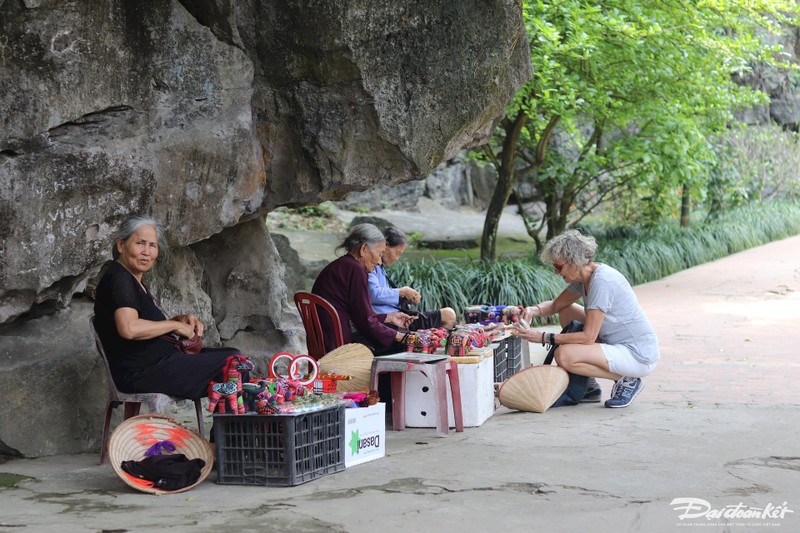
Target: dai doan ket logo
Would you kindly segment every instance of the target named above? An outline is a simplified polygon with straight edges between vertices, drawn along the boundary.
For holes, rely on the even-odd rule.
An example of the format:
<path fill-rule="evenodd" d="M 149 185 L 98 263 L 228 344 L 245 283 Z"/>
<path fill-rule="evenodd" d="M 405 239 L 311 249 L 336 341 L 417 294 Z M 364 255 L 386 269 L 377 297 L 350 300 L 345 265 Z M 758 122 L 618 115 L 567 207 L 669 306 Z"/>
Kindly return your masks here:
<path fill-rule="evenodd" d="M 356 455 L 360 453 L 361 450 L 365 450 L 369 448 L 379 448 L 380 444 L 380 436 L 378 435 L 369 436 L 362 439 L 359 436 L 359 430 L 351 431 L 351 438 L 349 444 L 352 455 Z"/>
<path fill-rule="evenodd" d="M 704 518 L 708 520 L 731 520 L 752 522 L 757 521 L 773 521 L 785 518 L 786 513 L 795 513 L 787 507 L 787 502 L 777 505 L 769 503 L 764 507 L 749 507 L 740 502 L 736 505 L 729 505 L 715 510 L 707 500 L 696 498 L 674 498 L 671 503 L 675 511 L 682 511 L 678 518 L 680 520 Z"/>

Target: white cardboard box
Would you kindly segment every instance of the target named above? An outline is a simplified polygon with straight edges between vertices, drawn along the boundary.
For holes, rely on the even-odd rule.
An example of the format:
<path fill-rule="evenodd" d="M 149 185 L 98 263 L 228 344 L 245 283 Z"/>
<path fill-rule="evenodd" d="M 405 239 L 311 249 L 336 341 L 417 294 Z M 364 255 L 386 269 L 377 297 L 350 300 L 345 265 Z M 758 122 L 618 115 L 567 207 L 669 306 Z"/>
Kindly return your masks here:
<path fill-rule="evenodd" d="M 379 403 L 365 408 L 351 408 L 345 409 L 345 433 L 344 437 L 345 457 L 345 467 L 347 468 L 385 456 L 385 403 Z"/>
<path fill-rule="evenodd" d="M 493 414 L 495 406 L 494 395 L 494 358 L 492 353 L 478 363 L 466 364 L 458 364 L 463 420 L 465 427 L 477 427 L 484 423 Z M 405 409 L 406 427 L 436 427 L 435 403 L 428 379 L 419 372 L 409 372 L 406 376 L 405 401 Z M 447 382 L 448 422 L 450 427 L 455 427 L 450 388 L 448 378 Z"/>

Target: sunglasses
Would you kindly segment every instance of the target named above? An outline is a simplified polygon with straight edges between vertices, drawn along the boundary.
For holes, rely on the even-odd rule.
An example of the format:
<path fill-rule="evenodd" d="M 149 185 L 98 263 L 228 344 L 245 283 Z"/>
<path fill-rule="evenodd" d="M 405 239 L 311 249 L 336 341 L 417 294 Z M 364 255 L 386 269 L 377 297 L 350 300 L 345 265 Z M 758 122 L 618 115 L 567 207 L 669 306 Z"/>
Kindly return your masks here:
<path fill-rule="evenodd" d="M 556 273 L 561 273 L 562 269 L 569 263 L 563 263 L 559 265 L 560 264 L 553 263 L 553 267 Z"/>

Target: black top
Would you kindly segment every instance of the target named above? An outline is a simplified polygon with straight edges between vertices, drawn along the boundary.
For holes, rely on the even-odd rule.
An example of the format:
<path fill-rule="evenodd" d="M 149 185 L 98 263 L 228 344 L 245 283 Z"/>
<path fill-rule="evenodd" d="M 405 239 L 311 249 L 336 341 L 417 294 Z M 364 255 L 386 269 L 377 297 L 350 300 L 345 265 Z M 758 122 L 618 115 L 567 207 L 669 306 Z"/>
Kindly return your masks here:
<path fill-rule="evenodd" d="M 108 268 L 97 287 L 94 310 L 95 316 L 95 328 L 103 344 L 115 381 L 127 381 L 126 378 L 146 370 L 164 357 L 175 351 L 174 345 L 160 337 L 144 340 L 127 340 L 119 335 L 114 318 L 115 310 L 125 307 L 136 309 L 140 318 L 153 321 L 160 321 L 168 319 L 158 306 L 150 293 L 143 289 L 134 276 L 118 262 L 114 262 Z"/>

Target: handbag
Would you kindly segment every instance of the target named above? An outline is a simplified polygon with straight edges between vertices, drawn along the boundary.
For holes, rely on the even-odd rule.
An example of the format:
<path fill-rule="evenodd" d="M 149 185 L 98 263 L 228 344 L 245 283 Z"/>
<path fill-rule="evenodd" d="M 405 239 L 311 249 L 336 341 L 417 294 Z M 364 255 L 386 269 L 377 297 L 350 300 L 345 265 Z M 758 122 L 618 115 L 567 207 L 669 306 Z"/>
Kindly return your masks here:
<path fill-rule="evenodd" d="M 589 377 L 567 372 L 569 377 L 569 382 L 567 388 L 564 392 L 550 407 L 568 406 L 580 404 L 587 391 Z M 569 333 L 583 331 L 583 323 L 574 319 L 562 329 L 561 333 Z M 554 357 L 555 351 L 558 345 L 553 345 L 550 349 L 543 364 L 550 365 Z"/>
<path fill-rule="evenodd" d="M 400 296 L 399 301 L 399 310 L 411 316 L 418 316 L 419 312 L 415 303 L 405 297 Z"/>
<path fill-rule="evenodd" d="M 163 335 L 160 337 L 173 344 L 178 351 L 184 354 L 194 355 L 199 353 L 202 349 L 202 337 L 196 334 L 190 338 L 182 338 L 170 333 L 169 335 Z"/>

